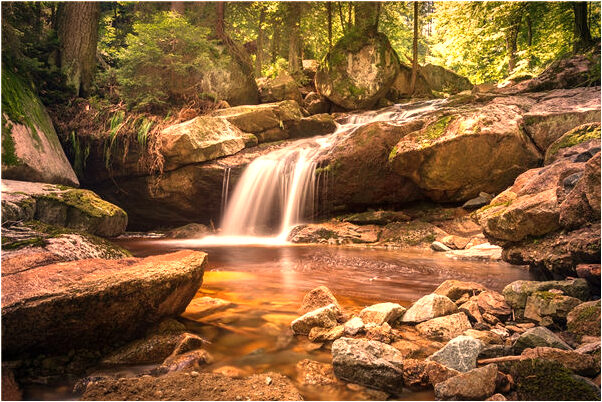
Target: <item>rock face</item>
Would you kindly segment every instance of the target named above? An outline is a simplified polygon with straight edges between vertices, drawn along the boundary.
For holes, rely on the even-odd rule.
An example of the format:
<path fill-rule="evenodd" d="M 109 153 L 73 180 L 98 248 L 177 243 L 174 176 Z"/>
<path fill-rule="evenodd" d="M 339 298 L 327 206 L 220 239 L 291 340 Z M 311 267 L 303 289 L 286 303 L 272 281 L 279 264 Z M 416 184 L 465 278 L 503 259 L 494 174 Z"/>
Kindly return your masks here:
<path fill-rule="evenodd" d="M 377 101 L 386 95 L 394 80 L 399 70 L 399 61 L 386 36 L 379 33 L 362 33 L 358 31 L 352 31 L 339 40 L 327 56 L 324 63 L 318 70 L 315 77 L 315 82 L 318 92 L 337 105 L 349 110 L 368 108 L 375 105 Z"/>
<path fill-rule="evenodd" d="M 452 94 L 467 90 L 471 90 L 473 86 L 470 82 L 468 78 L 459 75 L 443 67 L 431 64 L 427 64 L 420 68 L 420 73 L 424 76 L 430 87 L 432 89 L 436 91 L 449 93 Z"/>
<path fill-rule="evenodd" d="M 50 118 L 44 106 L 39 99 L 28 86 L 9 69 L 2 69 L 2 177 L 6 179 L 42 182 L 67 185 L 77 187 L 79 182 L 62 148 Z"/>
<path fill-rule="evenodd" d="M 483 342 L 470 336 L 458 336 L 447 343 L 443 348 L 436 352 L 427 359 L 437 362 L 449 368 L 462 372 L 466 372 L 475 368 L 476 368 L 477 357 L 484 346 Z"/>
<path fill-rule="evenodd" d="M 421 298 L 412 305 L 404 314 L 402 320 L 404 322 L 413 322 L 417 323 L 429 320 L 438 317 L 455 313 L 459 310 L 455 303 L 445 296 L 434 294 L 430 294 Z"/>
<path fill-rule="evenodd" d="M 480 192 L 497 193 L 509 186 L 517 175 L 538 165 L 541 157 L 540 153 L 523 131 L 521 111 L 517 106 L 494 104 L 489 104 L 479 108 L 446 115 L 434 115 L 421 129 L 402 138 L 393 149 L 389 157 L 393 170 L 401 176 L 409 178 L 432 199 L 436 201 L 466 201 L 477 196 Z"/>
<path fill-rule="evenodd" d="M 263 103 L 277 102 L 285 100 L 293 100 L 301 104 L 302 100 L 300 91 L 296 82 L 286 71 L 282 71 L 277 77 L 271 79 L 261 78 L 257 80 L 258 84 L 260 100 Z"/>
<path fill-rule="evenodd" d="M 127 224 L 127 215 L 122 209 L 102 199 L 92 191 L 80 189 L 76 189 L 41 183 L 2 180 L 2 222 L 13 221 L 25 221 L 36 220 L 45 223 L 83 231 L 88 233 L 106 237 L 113 237 L 123 233 Z"/>
<path fill-rule="evenodd" d="M 495 391 L 496 383 L 496 379 L 498 371 L 496 365 L 491 364 L 484 367 L 474 369 L 470 371 L 451 378 L 445 381 L 435 385 L 435 395 L 438 400 L 482 400 L 492 395 Z"/>
<path fill-rule="evenodd" d="M 347 338 L 341 338 L 333 342 L 332 349 L 334 373 L 340 379 L 393 393 L 401 392 L 403 385 L 403 359 L 400 352 L 391 346 L 375 341 Z"/>
<path fill-rule="evenodd" d="M 64 352 L 76 347 L 100 346 L 121 340 L 133 339 L 150 325 L 170 316 L 181 314 L 201 284 L 206 261 L 206 253 L 191 251 L 179 252 L 142 259 L 130 258 L 119 260 L 84 260 L 50 265 L 2 277 L 2 349 L 4 356 L 16 356 L 24 352 Z"/>

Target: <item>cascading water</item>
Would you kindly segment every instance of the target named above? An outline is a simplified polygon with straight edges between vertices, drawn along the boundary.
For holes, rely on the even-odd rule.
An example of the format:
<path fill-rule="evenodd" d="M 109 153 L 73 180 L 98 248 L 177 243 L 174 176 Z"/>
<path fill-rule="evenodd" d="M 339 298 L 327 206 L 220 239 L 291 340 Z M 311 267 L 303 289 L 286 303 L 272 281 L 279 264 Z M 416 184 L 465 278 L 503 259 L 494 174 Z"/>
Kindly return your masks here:
<path fill-rule="evenodd" d="M 360 126 L 379 121 L 402 123 L 434 109 L 442 101 L 431 101 L 405 105 L 396 105 L 392 107 L 348 116 L 332 134 L 295 141 L 287 146 L 255 159 L 244 171 L 230 197 L 228 193 L 230 174 L 229 169 L 225 171 L 222 192 L 222 202 L 225 207 L 220 234 L 216 236 L 208 236 L 200 240 L 201 244 L 227 245 L 258 244 L 274 245 L 287 243 L 286 239 L 292 227 L 301 222 L 305 213 L 313 208 L 316 194 L 316 163 L 319 157 L 328 151 L 334 144 L 350 135 Z"/>

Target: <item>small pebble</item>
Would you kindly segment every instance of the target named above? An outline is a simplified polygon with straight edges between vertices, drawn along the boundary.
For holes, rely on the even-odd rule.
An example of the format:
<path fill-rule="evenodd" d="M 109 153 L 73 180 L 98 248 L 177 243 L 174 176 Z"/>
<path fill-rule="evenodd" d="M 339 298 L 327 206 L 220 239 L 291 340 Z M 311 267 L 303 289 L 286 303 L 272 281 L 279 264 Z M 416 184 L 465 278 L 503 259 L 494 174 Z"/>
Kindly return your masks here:
<path fill-rule="evenodd" d="M 272 378 L 268 376 L 267 378 L 266 376 L 266 384 L 269 385 L 271 384 L 273 380 L 272 379 Z"/>
<path fill-rule="evenodd" d="M 198 377 L 200 375 L 197 371 L 193 371 L 189 374 L 193 377 Z"/>

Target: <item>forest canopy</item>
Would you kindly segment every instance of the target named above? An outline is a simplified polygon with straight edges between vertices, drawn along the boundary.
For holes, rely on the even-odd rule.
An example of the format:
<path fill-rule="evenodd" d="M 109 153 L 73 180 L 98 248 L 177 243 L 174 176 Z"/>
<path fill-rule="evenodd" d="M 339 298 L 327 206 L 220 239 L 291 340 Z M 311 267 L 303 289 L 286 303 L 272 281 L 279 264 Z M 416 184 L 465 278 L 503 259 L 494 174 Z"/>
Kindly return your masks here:
<path fill-rule="evenodd" d="M 33 81 L 44 102 L 53 103 L 73 94 L 111 103 L 125 102 L 128 107 L 160 113 L 169 105 L 180 105 L 221 98 L 232 101 L 226 91 L 210 84 L 216 80 L 211 71 L 234 60 L 240 68 L 240 74 L 256 78 L 277 76 L 285 70 L 303 86 L 305 78 L 300 72 L 302 59 L 322 61 L 335 44 L 362 21 L 362 7 L 374 8 L 376 29 L 387 36 L 402 63 L 412 65 L 414 30 L 414 2 L 331 2 L 110 2 L 88 3 L 87 7 L 58 2 L 2 2 L 3 63 Z M 417 10 L 417 58 L 419 63 L 440 65 L 468 78 L 474 83 L 499 82 L 509 78 L 521 79 L 538 74 L 551 62 L 598 42 L 600 35 L 600 2 L 442 2 L 420 1 Z M 69 43 L 74 36 L 81 44 Z M 77 55 L 69 49 L 81 49 Z"/>

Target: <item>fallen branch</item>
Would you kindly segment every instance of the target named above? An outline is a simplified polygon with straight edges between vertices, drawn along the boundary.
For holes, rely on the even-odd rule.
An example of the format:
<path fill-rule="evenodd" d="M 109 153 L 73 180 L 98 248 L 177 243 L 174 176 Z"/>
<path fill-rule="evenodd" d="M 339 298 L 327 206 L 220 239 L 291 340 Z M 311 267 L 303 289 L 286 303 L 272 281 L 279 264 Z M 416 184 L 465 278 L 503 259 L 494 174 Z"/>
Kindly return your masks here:
<path fill-rule="evenodd" d="M 480 365 L 486 365 L 492 363 L 506 362 L 523 360 L 525 358 L 522 356 L 518 356 L 512 355 L 514 356 L 505 356 L 493 358 L 485 359 L 478 360 L 477 363 Z"/>

